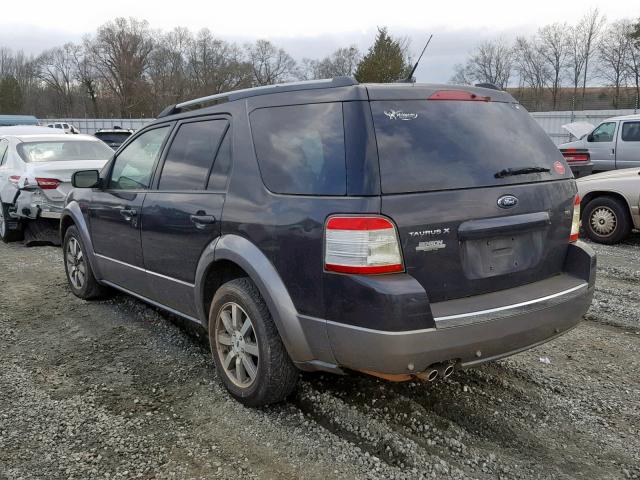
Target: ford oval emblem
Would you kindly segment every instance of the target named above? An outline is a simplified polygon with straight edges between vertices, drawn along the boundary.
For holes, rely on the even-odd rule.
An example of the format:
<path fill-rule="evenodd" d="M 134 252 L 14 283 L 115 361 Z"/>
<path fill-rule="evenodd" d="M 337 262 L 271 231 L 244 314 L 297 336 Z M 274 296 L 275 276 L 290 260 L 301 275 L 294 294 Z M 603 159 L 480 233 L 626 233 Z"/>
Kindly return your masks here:
<path fill-rule="evenodd" d="M 506 209 L 515 207 L 518 203 L 518 198 L 513 195 L 504 195 L 500 197 L 499 197 L 497 201 L 497 205 L 501 208 L 502 208 Z"/>

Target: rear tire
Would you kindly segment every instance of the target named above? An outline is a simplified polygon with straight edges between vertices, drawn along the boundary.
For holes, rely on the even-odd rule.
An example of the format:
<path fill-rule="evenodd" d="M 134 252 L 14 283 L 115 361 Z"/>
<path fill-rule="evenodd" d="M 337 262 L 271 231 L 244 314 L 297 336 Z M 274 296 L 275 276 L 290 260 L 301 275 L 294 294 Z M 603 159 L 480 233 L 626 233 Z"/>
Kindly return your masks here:
<path fill-rule="evenodd" d="M 582 218 L 583 230 L 590 239 L 595 242 L 609 245 L 618 243 L 628 236 L 631 230 L 631 221 L 627 205 L 619 199 L 609 196 L 601 196 L 593 199 L 586 206 Z"/>
<path fill-rule="evenodd" d="M 8 205 L 0 202 L 0 238 L 4 243 L 8 243 L 22 240 L 23 238 L 22 226 L 19 220 L 9 218 Z"/>
<path fill-rule="evenodd" d="M 209 315 L 209 338 L 211 349 L 219 379 L 232 396 L 246 406 L 256 407 L 285 400 L 294 390 L 298 380 L 299 372 L 290 359 L 282 342 L 267 306 L 253 282 L 247 278 L 238 278 L 222 285 L 217 291 L 213 299 Z"/>
<path fill-rule="evenodd" d="M 71 226 L 66 231 L 63 243 L 63 256 L 66 275 L 70 287 L 72 291 L 77 297 L 88 300 L 98 298 L 104 296 L 108 290 L 97 282 L 94 275 L 86 253 L 86 249 L 79 233 L 75 226 Z"/>

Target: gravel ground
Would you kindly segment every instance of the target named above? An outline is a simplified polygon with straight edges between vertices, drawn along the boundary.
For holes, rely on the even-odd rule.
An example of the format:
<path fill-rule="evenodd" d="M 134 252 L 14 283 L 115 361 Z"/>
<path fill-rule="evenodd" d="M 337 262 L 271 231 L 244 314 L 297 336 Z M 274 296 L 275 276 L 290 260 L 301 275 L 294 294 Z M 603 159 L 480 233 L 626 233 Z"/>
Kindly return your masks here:
<path fill-rule="evenodd" d="M 594 303 L 581 326 L 550 343 L 502 361 L 454 374 L 447 382 L 391 384 L 364 376 L 303 375 L 297 394 L 288 403 L 257 410 L 247 409 L 229 398 L 218 384 L 203 333 L 179 320 L 120 293 L 105 301 L 86 302 L 73 297 L 65 282 L 60 250 L 53 247 L 26 248 L 17 244 L 0 246 L 0 479 L 229 478 L 363 478 L 640 479 L 640 234 L 616 247 L 594 246 L 599 255 L 599 275 Z"/>

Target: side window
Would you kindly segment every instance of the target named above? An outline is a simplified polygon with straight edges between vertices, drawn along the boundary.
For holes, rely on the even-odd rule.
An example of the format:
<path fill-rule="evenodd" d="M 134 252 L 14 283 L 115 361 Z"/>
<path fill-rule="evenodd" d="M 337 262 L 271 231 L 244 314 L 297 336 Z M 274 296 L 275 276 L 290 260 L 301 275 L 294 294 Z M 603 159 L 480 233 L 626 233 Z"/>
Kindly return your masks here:
<path fill-rule="evenodd" d="M 207 178 L 222 137 L 229 123 L 225 120 L 219 119 L 188 123 L 182 124 L 176 134 L 167 153 L 160 179 L 158 189 L 163 190 L 205 190 Z"/>
<path fill-rule="evenodd" d="M 8 144 L 7 140 L 2 139 L 1 141 L 0 139 L 0 166 L 4 165 L 6 161 L 8 154 Z"/>
<path fill-rule="evenodd" d="M 344 195 L 346 191 L 346 172 L 342 103 L 323 103 L 258 109 L 252 113 L 250 119 L 257 158 L 264 183 L 273 192 L 287 194 L 335 195 Z"/>
<path fill-rule="evenodd" d="M 154 165 L 163 143 L 169 131 L 169 126 L 164 126 L 143 133 L 129 144 L 116 158 L 109 184 L 109 188 L 114 189 L 148 189 L 153 172 Z"/>
<path fill-rule="evenodd" d="M 622 127 L 621 137 L 623 141 L 632 142 L 640 142 L 640 122 L 625 122 Z"/>
<path fill-rule="evenodd" d="M 220 191 L 225 190 L 228 176 L 230 171 L 232 161 L 231 150 L 231 134 L 228 130 L 219 149 L 208 181 L 207 188 L 209 190 Z"/>
<path fill-rule="evenodd" d="M 592 142 L 609 142 L 613 141 L 614 137 L 616 122 L 606 122 L 597 127 L 592 133 L 591 135 L 593 138 Z"/>

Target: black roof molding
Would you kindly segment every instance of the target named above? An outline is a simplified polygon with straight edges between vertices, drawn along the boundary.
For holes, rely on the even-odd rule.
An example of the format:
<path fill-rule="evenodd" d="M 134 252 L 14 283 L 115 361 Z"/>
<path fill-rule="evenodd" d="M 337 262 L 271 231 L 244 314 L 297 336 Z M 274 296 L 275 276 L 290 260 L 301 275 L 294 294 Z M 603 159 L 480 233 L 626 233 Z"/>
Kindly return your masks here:
<path fill-rule="evenodd" d="M 166 107 L 157 117 L 160 118 L 190 110 L 194 110 L 232 101 L 250 97 L 286 92 L 353 86 L 359 84 L 354 78 L 345 76 L 329 79 L 293 82 L 244 89 L 212 95 L 187 101 Z"/>

